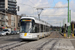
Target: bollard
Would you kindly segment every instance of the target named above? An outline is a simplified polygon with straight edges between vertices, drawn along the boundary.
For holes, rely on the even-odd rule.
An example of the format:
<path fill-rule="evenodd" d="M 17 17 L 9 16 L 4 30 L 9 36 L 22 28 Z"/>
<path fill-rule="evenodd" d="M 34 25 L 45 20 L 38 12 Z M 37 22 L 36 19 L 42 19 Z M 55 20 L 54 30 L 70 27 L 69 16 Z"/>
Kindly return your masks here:
<path fill-rule="evenodd" d="M 74 37 L 74 34 L 72 34 L 72 37 Z"/>
<path fill-rule="evenodd" d="M 64 37 L 66 37 L 66 33 L 64 33 Z"/>

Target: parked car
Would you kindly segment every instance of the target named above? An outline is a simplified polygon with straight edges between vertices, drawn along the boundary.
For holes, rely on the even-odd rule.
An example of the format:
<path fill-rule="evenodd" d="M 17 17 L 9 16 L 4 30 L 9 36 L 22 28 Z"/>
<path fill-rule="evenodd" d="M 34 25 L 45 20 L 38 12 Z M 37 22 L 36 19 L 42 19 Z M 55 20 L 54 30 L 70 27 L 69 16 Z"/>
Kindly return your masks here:
<path fill-rule="evenodd" d="M 14 34 L 13 30 L 12 32 L 11 30 L 11 34 Z"/>
<path fill-rule="evenodd" d="M 4 30 L 0 32 L 0 35 L 9 35 L 11 33 L 11 29 L 2 29 Z"/>
<path fill-rule="evenodd" d="M 16 32 L 15 31 L 11 31 L 11 34 L 16 34 Z"/>
<path fill-rule="evenodd" d="M 17 34 L 18 34 L 21 32 L 17 31 L 16 30 Z"/>
<path fill-rule="evenodd" d="M 15 31 L 11 31 L 11 34 L 17 34 L 17 32 Z"/>
<path fill-rule="evenodd" d="M 0 35 L 6 35 L 4 31 L 2 31 L 1 30 Z"/>
<path fill-rule="evenodd" d="M 16 33 L 18 32 L 14 31 L 15 34 L 18 34 Z"/>

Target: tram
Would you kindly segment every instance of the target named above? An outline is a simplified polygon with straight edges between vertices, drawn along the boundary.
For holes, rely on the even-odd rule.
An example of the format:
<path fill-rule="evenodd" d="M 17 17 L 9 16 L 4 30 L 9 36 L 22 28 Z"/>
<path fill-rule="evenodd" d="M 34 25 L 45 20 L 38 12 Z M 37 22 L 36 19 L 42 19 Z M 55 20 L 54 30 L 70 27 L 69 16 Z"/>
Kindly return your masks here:
<path fill-rule="evenodd" d="M 47 22 L 37 19 L 39 18 L 31 17 L 21 17 L 20 22 L 20 39 L 25 40 L 37 40 L 43 37 L 45 37 L 49 35 L 50 35 L 50 24 L 47 23 Z"/>

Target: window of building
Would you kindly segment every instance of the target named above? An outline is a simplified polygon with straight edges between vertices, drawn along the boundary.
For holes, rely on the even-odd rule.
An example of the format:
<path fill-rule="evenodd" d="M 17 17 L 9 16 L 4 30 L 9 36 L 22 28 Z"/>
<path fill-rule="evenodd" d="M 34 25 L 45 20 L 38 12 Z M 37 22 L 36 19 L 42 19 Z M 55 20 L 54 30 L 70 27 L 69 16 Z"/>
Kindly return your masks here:
<path fill-rule="evenodd" d="M 15 18 L 12 14 L 11 16 L 11 20 L 14 21 L 15 21 Z"/>
<path fill-rule="evenodd" d="M 2 19 L 5 19 L 5 15 L 2 15 Z"/>
<path fill-rule="evenodd" d="M 15 23 L 11 22 L 11 26 L 15 27 Z"/>
<path fill-rule="evenodd" d="M 2 25 L 5 25 L 5 22 L 2 22 Z"/>

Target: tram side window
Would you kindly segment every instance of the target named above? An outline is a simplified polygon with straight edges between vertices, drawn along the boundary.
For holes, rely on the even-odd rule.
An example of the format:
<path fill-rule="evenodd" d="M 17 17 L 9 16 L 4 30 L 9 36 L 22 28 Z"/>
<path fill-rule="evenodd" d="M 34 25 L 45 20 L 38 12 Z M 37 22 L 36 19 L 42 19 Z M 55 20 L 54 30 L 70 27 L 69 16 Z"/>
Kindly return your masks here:
<path fill-rule="evenodd" d="M 48 32 L 49 31 L 49 27 L 47 26 L 45 26 L 45 32 Z"/>
<path fill-rule="evenodd" d="M 46 28 L 46 32 L 50 31 L 49 30 L 47 25 Z"/>
<path fill-rule="evenodd" d="M 45 27 L 45 33 L 46 31 L 46 25 Z"/>
<path fill-rule="evenodd" d="M 35 33 L 35 23 L 33 19 L 32 21 L 32 28 L 31 33 Z"/>
<path fill-rule="evenodd" d="M 35 24 L 35 33 L 38 33 L 39 31 L 39 24 Z"/>
<path fill-rule="evenodd" d="M 45 32 L 45 25 L 43 25 L 43 32 Z"/>
<path fill-rule="evenodd" d="M 39 28 L 39 26 L 39 24 L 35 24 L 35 28 L 33 32 L 34 33 L 39 33 L 39 30 L 40 29 L 42 30 L 40 31 L 43 32 L 48 32 L 49 31 L 49 27 L 44 25 L 41 25 L 40 23 L 40 28 Z"/>
<path fill-rule="evenodd" d="M 43 25 L 41 25 L 41 32 L 43 32 Z"/>

